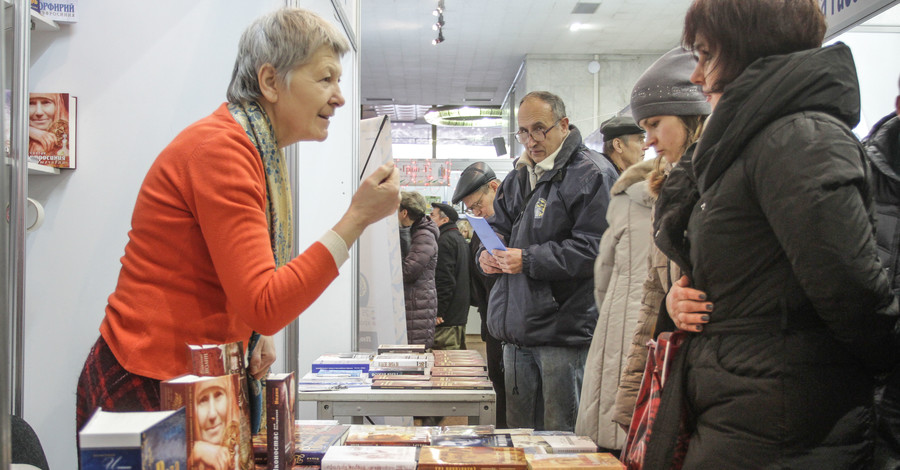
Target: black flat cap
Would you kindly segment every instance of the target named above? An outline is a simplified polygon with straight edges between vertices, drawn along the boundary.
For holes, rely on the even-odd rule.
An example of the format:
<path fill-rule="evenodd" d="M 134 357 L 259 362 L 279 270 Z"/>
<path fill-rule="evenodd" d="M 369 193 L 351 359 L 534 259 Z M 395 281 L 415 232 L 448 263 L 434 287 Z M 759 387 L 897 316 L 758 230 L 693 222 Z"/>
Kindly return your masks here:
<path fill-rule="evenodd" d="M 465 197 L 471 194 L 492 180 L 497 179 L 494 172 L 485 162 L 475 162 L 470 165 L 462 172 L 452 198 L 453 204 L 457 204 Z"/>
<path fill-rule="evenodd" d="M 601 124 L 600 129 L 603 136 L 603 141 L 605 142 L 624 135 L 643 134 L 644 130 L 639 126 L 636 123 L 633 118 L 626 116 L 614 116 Z"/>
<path fill-rule="evenodd" d="M 445 216 L 449 218 L 451 222 L 455 222 L 459 220 L 459 216 L 456 210 L 451 206 L 447 204 L 441 203 L 431 203 L 432 207 L 437 208 L 443 212 Z"/>

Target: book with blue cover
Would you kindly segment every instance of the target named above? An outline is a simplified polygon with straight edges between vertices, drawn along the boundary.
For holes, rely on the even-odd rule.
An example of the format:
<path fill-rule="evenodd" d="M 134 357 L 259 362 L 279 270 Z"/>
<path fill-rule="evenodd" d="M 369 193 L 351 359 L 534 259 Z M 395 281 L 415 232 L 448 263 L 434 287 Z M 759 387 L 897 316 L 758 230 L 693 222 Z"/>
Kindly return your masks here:
<path fill-rule="evenodd" d="M 87 423 L 79 433 L 79 452 L 82 470 L 120 470 L 151 469 L 174 470 L 187 468 L 186 417 L 185 408 L 167 411 L 109 412 L 98 408 Z"/>

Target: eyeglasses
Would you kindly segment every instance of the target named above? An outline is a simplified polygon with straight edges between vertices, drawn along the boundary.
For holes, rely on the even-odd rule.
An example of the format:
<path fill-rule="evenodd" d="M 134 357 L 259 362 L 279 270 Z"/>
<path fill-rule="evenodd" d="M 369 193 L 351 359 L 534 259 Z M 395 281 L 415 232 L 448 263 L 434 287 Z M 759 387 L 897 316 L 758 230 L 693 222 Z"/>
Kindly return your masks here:
<path fill-rule="evenodd" d="M 470 206 L 465 209 L 465 213 L 468 215 L 475 215 L 475 210 L 479 211 L 479 212 L 483 210 L 483 199 L 486 194 L 482 194 L 476 202 Z"/>
<path fill-rule="evenodd" d="M 560 122 L 562 118 L 560 118 L 552 125 L 548 129 L 544 130 L 536 129 L 538 130 L 528 131 L 522 130 L 516 133 L 515 136 L 516 140 L 520 143 L 525 144 L 529 136 L 535 142 L 541 142 L 545 140 L 547 134 Z"/>

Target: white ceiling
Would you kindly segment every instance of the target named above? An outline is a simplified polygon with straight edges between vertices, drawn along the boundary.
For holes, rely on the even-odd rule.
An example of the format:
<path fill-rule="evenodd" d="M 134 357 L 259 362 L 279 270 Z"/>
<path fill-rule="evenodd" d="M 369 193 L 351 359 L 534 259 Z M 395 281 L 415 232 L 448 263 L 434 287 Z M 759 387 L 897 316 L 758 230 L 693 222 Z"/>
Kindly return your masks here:
<path fill-rule="evenodd" d="M 435 46 L 430 43 L 438 34 L 431 29 L 437 18 L 432 14 L 439 0 L 362 0 L 361 5 L 361 96 L 363 105 L 419 105 L 426 109 L 431 105 L 500 105 L 513 81 L 526 54 L 544 55 L 662 53 L 679 43 L 684 14 L 692 0 L 486 0 L 444 0 L 444 42 Z M 591 9 L 595 4 L 597 10 L 591 14 L 572 14 L 575 7 Z M 576 21 L 586 28 L 572 33 L 569 26 Z"/>

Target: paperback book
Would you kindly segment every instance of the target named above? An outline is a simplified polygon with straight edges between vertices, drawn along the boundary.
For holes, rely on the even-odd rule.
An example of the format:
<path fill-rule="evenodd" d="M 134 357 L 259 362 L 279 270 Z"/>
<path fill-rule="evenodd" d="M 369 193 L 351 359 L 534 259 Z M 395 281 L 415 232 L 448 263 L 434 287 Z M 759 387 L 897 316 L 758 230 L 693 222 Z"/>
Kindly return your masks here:
<path fill-rule="evenodd" d="M 525 456 L 521 449 L 510 447 L 459 447 L 437 446 L 427 446 L 420 449 L 418 470 L 461 469 L 486 469 L 523 470 L 527 468 Z"/>
<path fill-rule="evenodd" d="M 373 380 L 371 386 L 373 390 L 385 389 L 398 390 L 429 390 L 433 388 L 433 383 L 429 380 L 399 380 L 381 379 L 379 380 Z"/>
<path fill-rule="evenodd" d="M 542 436 L 551 447 L 554 454 L 567 453 L 574 453 L 597 452 L 598 448 L 596 444 L 587 436 L 553 435 Z"/>
<path fill-rule="evenodd" d="M 401 446 L 392 447 L 388 446 L 331 446 L 322 459 L 321 470 L 415 470 L 417 466 L 417 448 Z"/>
<path fill-rule="evenodd" d="M 487 379 L 456 377 L 432 377 L 431 382 L 433 388 L 436 389 L 473 390 L 493 390 L 493 385 L 491 381 Z"/>
<path fill-rule="evenodd" d="M 626 467 L 617 459 L 609 453 L 578 453 L 576 454 L 525 454 L 529 469 L 538 470 L 577 470 L 584 469 L 607 470 L 625 470 Z"/>
<path fill-rule="evenodd" d="M 212 467 L 222 454 L 226 455 L 228 460 L 228 469 L 245 470 L 252 468 L 252 450 L 249 429 L 241 429 L 247 424 L 242 418 L 240 392 L 240 373 L 214 377 L 202 377 L 194 375 L 185 375 L 161 382 L 160 387 L 161 409 L 168 410 L 186 407 L 186 422 L 185 429 L 188 459 L 197 467 L 201 464 Z"/>
<path fill-rule="evenodd" d="M 431 442 L 432 446 L 478 447 L 513 447 L 513 442 L 510 434 L 492 434 L 470 435 L 442 434 L 432 437 Z"/>
<path fill-rule="evenodd" d="M 354 425 L 348 430 L 345 442 L 346 446 L 425 446 L 430 444 L 432 436 L 439 434 L 441 428 L 426 426 L 403 426 L 381 425 Z"/>
<path fill-rule="evenodd" d="M 477 367 L 433 367 L 430 374 L 434 377 L 488 377 L 488 373 L 485 368 L 476 366 Z"/>
<path fill-rule="evenodd" d="M 445 426 L 442 426 L 440 434 L 443 435 L 468 435 L 466 436 L 477 435 L 492 434 L 496 433 L 494 425 L 449 425 Z"/>
<path fill-rule="evenodd" d="M 123 470 L 142 469 L 165 470 L 181 470 L 187 467 L 187 446 L 185 438 L 185 408 L 167 411 L 108 412 L 98 408 L 79 433 L 79 452 L 82 470 Z"/>
<path fill-rule="evenodd" d="M 543 436 L 531 435 L 512 435 L 512 442 L 514 447 L 521 448 L 527 454 L 548 454 L 553 453 L 552 447 L 547 443 Z"/>
<path fill-rule="evenodd" d="M 424 344 L 380 344 L 377 348 L 377 354 L 390 353 L 425 353 L 426 349 Z"/>
<path fill-rule="evenodd" d="M 75 169 L 77 162 L 77 99 L 69 93 L 29 93 L 29 135 L 28 158 L 30 162 L 52 167 L 70 169 Z"/>
<path fill-rule="evenodd" d="M 273 374 L 268 376 L 266 381 L 267 453 L 267 469 L 272 470 L 289 470 L 293 464 L 295 450 L 294 443 L 295 439 L 293 410 L 296 397 L 295 393 L 296 387 L 293 372 L 289 373 Z"/>
<path fill-rule="evenodd" d="M 373 356 L 371 353 L 365 353 L 354 352 L 350 353 L 328 353 L 321 355 L 313 361 L 311 371 L 317 373 L 322 370 L 327 369 L 360 370 L 365 372 L 369 371 Z"/>

